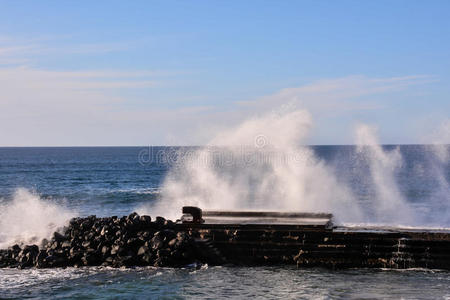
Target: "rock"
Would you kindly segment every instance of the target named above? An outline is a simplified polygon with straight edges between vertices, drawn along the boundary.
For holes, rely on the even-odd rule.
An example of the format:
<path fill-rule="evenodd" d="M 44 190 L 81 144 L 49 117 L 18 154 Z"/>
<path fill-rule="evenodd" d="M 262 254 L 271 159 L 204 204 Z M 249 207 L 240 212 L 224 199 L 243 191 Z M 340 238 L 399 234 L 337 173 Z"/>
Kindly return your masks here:
<path fill-rule="evenodd" d="M 113 247 L 112 245 L 111 251 L 111 255 L 116 255 L 123 252 L 123 248 L 122 247 L 118 245 L 114 245 Z"/>
<path fill-rule="evenodd" d="M 151 223 L 151 217 L 147 215 L 142 215 L 140 218 L 140 223 L 145 226 L 146 225 L 150 225 Z"/>
<path fill-rule="evenodd" d="M 132 256 L 130 255 L 126 255 L 128 256 L 124 256 L 120 258 L 122 266 L 123 265 L 128 266 L 132 266 L 137 264 L 137 263 L 136 259 Z"/>
<path fill-rule="evenodd" d="M 54 232 L 54 240 L 58 242 L 62 242 L 66 240 L 66 237 L 58 232 Z"/>
<path fill-rule="evenodd" d="M 152 239 L 151 239 L 150 243 L 151 247 L 155 250 L 159 249 L 163 247 L 163 240 L 161 236 L 162 235 L 157 235 L 156 233 Z"/>
<path fill-rule="evenodd" d="M 47 254 L 45 250 L 40 250 L 38 255 L 37 255 L 34 263 L 37 268 L 43 268 L 47 265 L 44 262 L 44 260 L 47 256 Z"/>
<path fill-rule="evenodd" d="M 171 248 L 175 247 L 176 243 L 177 245 L 178 240 L 175 238 L 173 238 L 173 239 L 169 241 L 168 246 Z"/>
<path fill-rule="evenodd" d="M 165 220 L 164 225 L 165 228 L 170 229 L 174 229 L 175 225 L 173 221 L 169 220 Z"/>
<path fill-rule="evenodd" d="M 59 247 L 59 243 L 55 240 L 56 241 L 53 241 L 50 247 L 50 249 L 54 250 L 58 248 Z"/>
<path fill-rule="evenodd" d="M 61 244 L 61 248 L 70 248 L 71 246 L 71 242 L 69 241 L 65 241 Z"/>
<path fill-rule="evenodd" d="M 144 240 L 148 240 L 150 237 L 151 235 L 153 238 L 153 234 L 149 231 L 144 231 L 141 235 L 142 239 Z"/>
<path fill-rule="evenodd" d="M 21 250 L 20 246 L 16 244 L 11 247 L 11 248 L 13 252 L 20 252 Z"/>
<path fill-rule="evenodd" d="M 101 250 L 101 251 L 103 255 L 107 255 L 111 253 L 111 248 L 107 246 L 103 246 Z"/>
<path fill-rule="evenodd" d="M 145 254 L 144 254 L 141 259 L 142 259 L 142 260 L 144 263 L 149 265 L 153 263 L 152 255 L 149 253 Z"/>
<path fill-rule="evenodd" d="M 22 248 L 17 244 L 6 250 L 0 250 L 0 267 L 14 267 L 25 268 L 34 266 L 38 268 L 54 267 L 103 265 L 117 267 L 139 265 L 175 266 L 181 265 L 181 261 L 191 261 L 194 252 L 188 247 L 190 239 L 189 235 L 182 231 L 178 232 L 174 223 L 161 217 L 157 217 L 153 223 L 150 216 L 139 216 L 136 212 L 124 217 L 98 218 L 94 216 L 83 218 L 75 218 L 71 219 L 68 226 L 62 231 L 55 232 L 50 240 L 42 240 L 40 248 L 36 245 L 27 245 Z"/>
<path fill-rule="evenodd" d="M 84 241 L 82 244 L 82 247 L 87 249 L 88 248 L 91 246 L 91 241 L 90 240 L 86 240 L 88 241 Z"/>
<path fill-rule="evenodd" d="M 128 248 L 132 250 L 136 250 L 145 243 L 141 240 L 136 238 L 131 238 L 127 240 L 127 248 Z"/>
<path fill-rule="evenodd" d="M 141 246 L 138 251 L 137 254 L 139 256 L 143 256 L 145 254 L 149 251 L 149 248 L 146 246 Z"/>
<path fill-rule="evenodd" d="M 159 249 L 157 252 L 157 257 L 163 257 L 161 258 L 168 257 L 169 253 L 170 255 L 170 250 L 168 249 Z"/>
<path fill-rule="evenodd" d="M 36 245 L 26 245 L 23 250 L 23 251 L 28 253 L 29 252 L 35 253 L 39 252 L 39 247 Z"/>
<path fill-rule="evenodd" d="M 156 218 L 155 222 L 158 227 L 158 228 L 162 228 L 164 225 L 166 220 L 165 219 L 165 218 L 159 216 L 157 217 Z"/>
<path fill-rule="evenodd" d="M 70 256 L 74 256 L 78 254 L 80 252 L 77 248 L 73 247 L 71 249 L 70 247 L 69 254 Z"/>
<path fill-rule="evenodd" d="M 131 213 L 128 217 L 129 220 L 138 219 L 139 219 L 139 215 L 135 212 Z"/>
<path fill-rule="evenodd" d="M 107 225 L 103 226 L 100 232 L 100 235 L 103 236 L 104 236 L 109 233 L 110 229 L 109 226 L 105 226 Z"/>
<path fill-rule="evenodd" d="M 168 241 L 167 242 L 171 240 L 177 236 L 175 232 L 173 230 L 169 229 L 166 229 L 161 232 L 162 236 L 163 234 L 164 240 L 164 241 Z"/>
<path fill-rule="evenodd" d="M 99 255 L 94 251 L 88 251 L 90 252 L 86 252 L 84 256 L 81 259 L 82 263 L 86 266 L 91 266 L 100 265 L 101 263 L 101 259 Z"/>

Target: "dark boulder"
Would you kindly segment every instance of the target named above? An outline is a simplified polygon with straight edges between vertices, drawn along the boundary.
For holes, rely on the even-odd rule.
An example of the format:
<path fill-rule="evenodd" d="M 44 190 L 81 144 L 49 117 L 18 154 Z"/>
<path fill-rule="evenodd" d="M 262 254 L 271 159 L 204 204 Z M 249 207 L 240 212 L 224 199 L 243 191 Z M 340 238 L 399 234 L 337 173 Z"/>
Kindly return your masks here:
<path fill-rule="evenodd" d="M 23 268 L 34 267 L 41 268 L 75 266 L 95 266 L 99 265 L 116 267 L 140 265 L 173 266 L 178 266 L 195 261 L 195 247 L 192 246 L 193 240 L 187 232 L 176 230 L 176 224 L 159 216 L 153 222 L 151 216 L 139 216 L 136 212 L 124 217 L 98 218 L 94 216 L 83 218 L 72 218 L 67 227 L 60 231 L 55 232 L 50 240 L 43 240 L 39 247 L 35 245 L 20 246 L 15 245 L 8 249 L 0 251 L 0 267 L 16 267 Z"/>

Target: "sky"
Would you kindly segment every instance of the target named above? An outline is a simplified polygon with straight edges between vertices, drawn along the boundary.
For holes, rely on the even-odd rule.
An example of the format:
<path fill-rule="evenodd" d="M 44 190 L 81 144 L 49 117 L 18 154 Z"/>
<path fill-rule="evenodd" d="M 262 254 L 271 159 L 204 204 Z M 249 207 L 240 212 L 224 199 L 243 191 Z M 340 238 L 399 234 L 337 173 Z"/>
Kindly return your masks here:
<path fill-rule="evenodd" d="M 449 128 L 450 106 L 450 1 L 440 1 L 160 1 L 50 1 L 0 0 L 0 146 L 67 146 L 200 145 L 206 143 L 222 130 L 236 126 L 242 121 L 292 103 L 311 112 L 313 126 L 306 142 L 310 144 L 353 144 L 354 126 L 363 123 L 377 127 L 381 143 L 389 144 L 428 142 L 442 127 Z"/>

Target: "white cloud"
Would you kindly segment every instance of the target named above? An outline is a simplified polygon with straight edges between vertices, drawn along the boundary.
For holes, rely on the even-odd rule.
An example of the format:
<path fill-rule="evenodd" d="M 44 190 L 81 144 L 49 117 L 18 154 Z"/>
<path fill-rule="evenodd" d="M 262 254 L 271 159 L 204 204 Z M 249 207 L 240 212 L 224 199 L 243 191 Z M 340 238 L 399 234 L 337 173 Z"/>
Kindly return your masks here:
<path fill-rule="evenodd" d="M 61 44 L 60 39 L 64 40 L 68 37 L 61 37 L 33 38 L 24 40 L 22 39 L 0 36 L 0 64 L 14 64 L 19 65 L 25 62 L 36 62 L 38 56 L 67 55 L 81 55 L 85 54 L 94 55 L 102 54 L 112 52 L 117 52 L 124 51 L 130 48 L 133 42 L 109 43 L 104 43 L 100 42 L 96 43 L 71 43 L 70 39 Z M 54 42 L 59 41 L 58 44 Z"/>
<path fill-rule="evenodd" d="M 238 103 L 225 111 L 216 106 L 180 107 L 166 110 L 160 107 L 146 108 L 132 108 L 126 104 L 133 99 L 121 96 L 118 92 L 125 89 L 154 88 L 158 72 L 146 71 L 118 71 L 110 70 L 78 71 L 74 72 L 42 70 L 28 67 L 0 68 L 0 145 L 100 145 L 201 144 L 211 139 L 216 132 L 236 124 L 253 115 L 288 104 L 308 109 L 316 119 L 328 114 L 338 115 L 363 110 L 375 110 L 381 108 L 377 102 L 361 101 L 360 97 L 401 90 L 410 85 L 419 84 L 431 79 L 426 77 L 371 78 L 360 76 L 323 80 L 295 88 L 287 88 L 258 100 Z"/>
<path fill-rule="evenodd" d="M 361 100 L 361 96 L 374 95 L 401 90 L 413 85 L 423 84 L 435 80 L 429 76 L 421 75 L 419 76 L 412 76 L 381 78 L 372 78 L 364 76 L 351 76 L 340 78 L 319 80 L 302 86 L 283 89 L 276 93 L 255 101 L 240 102 L 240 104 L 253 106 L 255 104 L 259 106 L 263 105 L 270 107 L 280 103 L 294 102 L 301 106 L 313 111 L 321 112 L 328 111 L 335 113 L 340 111 L 355 110 L 369 110 L 382 108 L 379 103 L 366 100 Z"/>

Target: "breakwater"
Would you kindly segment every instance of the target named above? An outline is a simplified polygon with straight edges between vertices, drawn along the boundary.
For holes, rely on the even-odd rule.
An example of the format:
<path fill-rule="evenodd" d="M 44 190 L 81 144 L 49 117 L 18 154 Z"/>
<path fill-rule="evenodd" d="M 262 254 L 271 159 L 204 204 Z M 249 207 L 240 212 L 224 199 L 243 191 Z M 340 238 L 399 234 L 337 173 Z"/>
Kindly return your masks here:
<path fill-rule="evenodd" d="M 135 213 L 122 217 L 98 218 L 94 216 L 72 219 L 67 227 L 59 232 L 55 232 L 51 240 L 45 240 L 39 245 L 14 245 L 8 249 L 0 250 L 0 267 L 14 267 L 23 268 L 32 267 L 43 268 L 77 266 L 101 266 L 121 267 L 142 266 L 183 267 L 187 265 L 207 263 L 213 265 L 227 264 L 246 265 L 294 264 L 300 267 L 311 267 L 346 268 L 353 267 L 376 268 L 417 268 L 450 269 L 450 232 L 404 229 L 335 227 L 327 219 L 327 215 L 314 215 L 314 220 L 309 219 L 303 214 L 290 214 L 290 219 L 281 213 L 276 214 L 278 222 L 274 220 L 273 215 L 264 215 L 260 213 L 252 213 L 248 216 L 244 213 L 205 212 L 203 217 L 216 220 L 213 224 L 203 221 L 200 209 L 188 209 L 191 219 L 176 223 L 157 216 L 154 221 L 150 216 L 140 216 Z M 297 220 L 292 224 L 285 220 Z M 227 222 L 218 221 L 218 216 Z M 242 220 L 233 222 L 233 217 Z"/>
<path fill-rule="evenodd" d="M 300 267 L 355 268 L 392 268 L 396 269 L 417 268 L 444 269 L 450 270 L 450 232 L 440 232 L 385 229 L 333 228 L 328 229 L 321 226 L 293 225 L 231 224 L 219 225 L 198 224 L 190 226 L 189 230 L 198 232 L 203 239 L 211 240 L 215 248 L 219 249 L 224 260 L 232 264 L 249 265 L 294 264 Z"/>
<path fill-rule="evenodd" d="M 150 216 L 140 216 L 135 212 L 128 216 L 120 217 L 98 218 L 94 216 L 83 218 L 75 218 L 71 220 L 68 226 L 59 232 L 55 232 L 51 240 L 45 240 L 39 245 L 27 245 L 23 246 L 15 245 L 8 249 L 0 250 L 0 267 L 16 267 L 20 268 L 33 267 L 41 268 L 77 266 L 109 266 L 113 267 L 132 266 L 152 266 L 179 267 L 197 262 L 212 261 L 205 249 L 209 248 L 202 243 L 195 241 L 191 234 L 183 230 L 177 230 L 174 223 L 161 217 L 152 220 Z"/>

